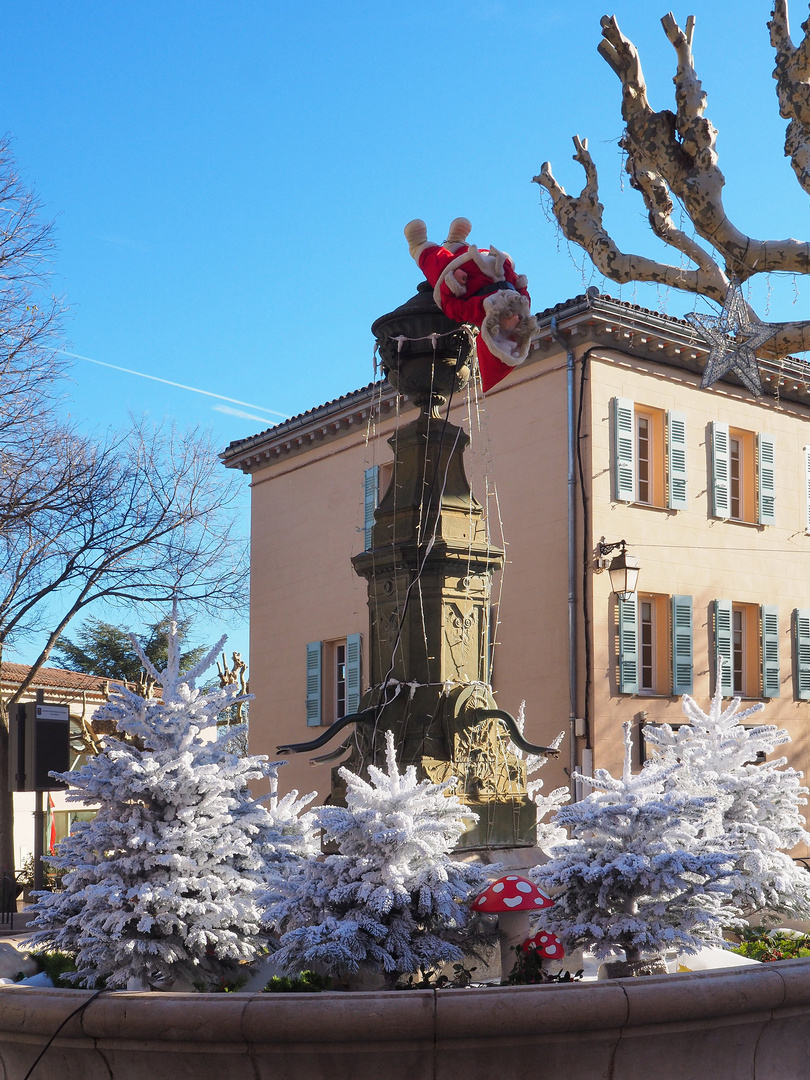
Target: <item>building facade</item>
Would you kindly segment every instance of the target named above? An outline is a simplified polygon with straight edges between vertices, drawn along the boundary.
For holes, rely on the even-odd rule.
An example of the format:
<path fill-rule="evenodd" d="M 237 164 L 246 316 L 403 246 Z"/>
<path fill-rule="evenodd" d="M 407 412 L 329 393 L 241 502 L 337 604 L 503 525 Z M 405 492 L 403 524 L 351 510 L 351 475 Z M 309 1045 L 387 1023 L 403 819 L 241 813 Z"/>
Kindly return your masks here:
<path fill-rule="evenodd" d="M 766 703 L 762 720 L 787 727 L 793 741 L 786 751 L 792 765 L 810 771 L 810 367 L 797 360 L 761 363 L 764 395 L 755 399 L 732 373 L 705 390 L 699 388 L 708 348 L 689 324 L 602 296 L 576 298 L 538 315 L 541 336 L 528 361 L 481 401 L 474 387 L 449 412 L 471 435 L 467 466 L 474 492 L 485 509 L 493 545 L 506 547 L 506 565 L 493 590 L 491 681 L 499 707 L 514 714 L 526 700 L 526 736 L 545 745 L 561 730 L 567 733 L 560 759 L 544 769 L 545 790 L 567 783 L 571 769 L 622 768 L 622 721 L 632 720 L 641 762 L 644 724 L 681 721 L 680 694 L 689 693 L 705 707 L 720 677 L 725 696 Z M 408 402 L 376 383 L 228 447 L 223 462 L 250 475 L 252 490 L 251 675 L 251 750 L 274 755 L 277 744 L 306 741 L 339 716 L 354 711 L 365 687 L 368 621 L 365 584 L 353 571 L 349 559 L 367 546 L 375 502 L 395 479 L 388 440 L 413 414 Z M 600 541 L 624 544 L 641 565 L 637 592 L 624 600 L 612 592 Z M 282 787 L 328 792 L 331 762 L 312 765 L 309 755 L 292 758 L 281 776 Z"/>

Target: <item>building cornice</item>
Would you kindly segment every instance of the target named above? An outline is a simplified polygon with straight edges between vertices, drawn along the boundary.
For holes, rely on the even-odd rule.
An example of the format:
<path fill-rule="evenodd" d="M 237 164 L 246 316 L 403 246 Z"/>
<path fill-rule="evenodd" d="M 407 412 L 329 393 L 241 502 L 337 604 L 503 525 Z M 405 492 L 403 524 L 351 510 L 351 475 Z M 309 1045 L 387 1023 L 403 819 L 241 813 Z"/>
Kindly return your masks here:
<path fill-rule="evenodd" d="M 220 456 L 225 466 L 249 473 L 285 456 L 339 439 L 352 429 L 365 428 L 373 411 L 375 420 L 386 417 L 396 409 L 399 394 L 385 382 L 374 383 L 303 413 L 249 438 L 231 443 Z M 400 399 L 400 406 L 410 407 Z"/>
<path fill-rule="evenodd" d="M 576 348 L 580 342 L 619 351 L 632 358 L 646 360 L 702 375 L 709 347 L 695 328 L 684 320 L 656 312 L 606 295 L 580 295 L 537 314 L 538 335 L 525 368 L 561 350 L 561 337 Z M 377 421 L 397 409 L 412 406 L 385 382 L 376 382 L 314 408 L 248 438 L 232 442 L 220 456 L 225 466 L 250 473 L 273 462 L 345 436 L 353 427 L 366 426 L 372 413 Z M 760 358 L 759 363 L 765 396 L 810 406 L 810 365 L 799 358 L 787 357 L 780 361 Z M 730 372 L 722 381 L 742 387 L 738 377 Z"/>

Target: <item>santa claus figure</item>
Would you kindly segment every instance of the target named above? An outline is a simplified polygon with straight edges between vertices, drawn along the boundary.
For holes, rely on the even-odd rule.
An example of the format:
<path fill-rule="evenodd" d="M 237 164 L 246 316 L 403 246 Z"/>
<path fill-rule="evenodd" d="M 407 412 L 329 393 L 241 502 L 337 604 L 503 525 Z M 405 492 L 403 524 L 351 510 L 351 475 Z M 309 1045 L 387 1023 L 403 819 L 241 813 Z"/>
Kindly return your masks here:
<path fill-rule="evenodd" d="M 526 359 L 537 324 L 531 313 L 526 276 L 516 274 L 510 257 L 493 246 L 482 250 L 466 243 L 472 224 L 465 218 L 456 218 L 451 224 L 447 238 L 441 246 L 428 240 L 425 222 L 418 218 L 409 222 L 404 231 L 410 252 L 434 290 L 435 301 L 448 317 L 459 323 L 470 323 L 478 327 L 477 350 L 482 389 L 486 392 Z"/>

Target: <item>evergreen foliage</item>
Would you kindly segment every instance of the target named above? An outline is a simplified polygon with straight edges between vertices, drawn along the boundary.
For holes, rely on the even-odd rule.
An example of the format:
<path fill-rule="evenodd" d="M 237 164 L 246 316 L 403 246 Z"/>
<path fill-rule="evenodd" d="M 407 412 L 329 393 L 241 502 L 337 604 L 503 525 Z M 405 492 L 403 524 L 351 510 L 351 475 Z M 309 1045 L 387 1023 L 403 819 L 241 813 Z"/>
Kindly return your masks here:
<path fill-rule="evenodd" d="M 663 762 L 678 765 L 668 783 L 696 796 L 715 796 L 694 818 L 700 844 L 708 848 L 724 845 L 734 853 L 738 878 L 730 901 L 746 915 L 783 915 L 804 919 L 810 918 L 810 874 L 786 853 L 796 846 L 810 842 L 799 807 L 807 804 L 808 789 L 801 784 L 802 775 L 786 765 L 786 759 L 763 760 L 778 747 L 790 741 L 788 732 L 773 725 L 744 726 L 741 722 L 765 708 L 761 703 L 739 713 L 740 699 L 735 697 L 724 709 L 719 684 L 707 715 L 690 696 L 683 696 L 682 707 L 688 722 L 675 729 L 668 725 L 645 728 L 646 741 L 657 750 Z"/>
<path fill-rule="evenodd" d="M 252 960 L 267 940 L 260 926 L 257 898 L 267 883 L 264 857 L 278 866 L 295 859 L 269 812 L 251 797 L 248 784 L 276 771 L 264 758 L 238 757 L 224 751 L 213 735 L 218 714 L 239 697 L 237 686 L 205 692 L 195 689 L 195 679 L 212 664 L 222 642 L 187 673 L 180 675 L 180 638 L 176 622 L 172 621 L 166 670 L 159 672 L 136 644 L 142 665 L 163 686 L 162 698 L 144 699 L 125 688 L 99 711 L 140 745 L 113 739 L 78 772 L 62 775 L 72 786 L 67 798 L 100 805 L 96 819 L 77 825 L 50 862 L 66 869 L 63 893 L 40 893 L 36 906 L 36 943 L 75 955 L 79 984 L 92 987 L 105 978 L 107 986 L 170 987 L 175 980 L 212 989 L 222 984 L 241 961 Z M 289 798 L 281 803 L 284 817 L 292 814 Z M 307 846 L 296 836 L 290 846 L 299 849 Z"/>
<path fill-rule="evenodd" d="M 69 670 L 132 683 L 137 682 L 142 670 L 142 662 L 130 634 L 123 628 L 92 617 L 86 620 L 78 630 L 75 642 L 63 635 L 57 640 L 52 656 L 57 665 Z M 168 661 L 168 648 L 171 620 L 167 617 L 147 626 L 147 633 L 138 636 L 138 645 L 153 666 L 158 669 L 165 668 Z M 180 653 L 180 672 L 189 671 L 207 652 L 203 645 Z M 177 623 L 178 640 L 182 643 L 187 637 L 191 621 L 185 618 Z"/>
<path fill-rule="evenodd" d="M 638 959 L 642 952 L 658 953 L 671 946 L 690 953 L 705 944 L 722 944 L 722 929 L 736 914 L 728 905 L 728 897 L 734 887 L 733 857 L 723 849 L 708 850 L 698 844 L 694 819 L 711 812 L 714 798 L 682 792 L 667 783 L 679 766 L 650 762 L 636 775 L 632 775 L 630 723 L 625 724 L 625 759 L 622 777 L 617 780 L 605 770 L 597 770 L 594 777 L 575 776 L 595 789 L 586 799 L 560 808 L 555 823 L 570 828 L 570 840 L 553 848 L 550 861 L 533 869 L 529 875 L 541 888 L 554 894 L 555 904 L 542 912 L 541 926 L 554 932 L 569 951 L 584 944 L 603 957 L 616 947 L 625 949 L 628 960 Z"/>
<path fill-rule="evenodd" d="M 449 855 L 464 830 L 465 808 L 451 791 L 453 780 L 440 784 L 417 780 L 413 765 L 399 773 L 392 732 L 386 733 L 386 771 L 369 765 L 369 783 L 344 768 L 340 771 L 347 784 L 346 807 L 326 806 L 314 810 L 317 825 L 323 829 L 325 844 L 339 849 L 321 861 L 306 861 L 268 898 L 267 922 L 283 934 L 275 961 L 290 975 L 310 967 L 338 976 L 357 973 L 360 969 L 384 971 L 392 986 L 399 976 L 449 961 L 462 961 L 467 899 L 481 888 L 488 874 L 481 865 L 451 861 Z"/>

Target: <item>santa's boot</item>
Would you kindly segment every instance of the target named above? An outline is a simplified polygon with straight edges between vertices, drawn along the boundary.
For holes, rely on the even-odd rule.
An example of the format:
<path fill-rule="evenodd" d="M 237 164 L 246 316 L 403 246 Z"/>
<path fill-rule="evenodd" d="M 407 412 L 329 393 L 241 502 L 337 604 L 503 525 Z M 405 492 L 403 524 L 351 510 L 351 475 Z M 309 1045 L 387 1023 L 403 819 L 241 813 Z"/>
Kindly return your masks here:
<path fill-rule="evenodd" d="M 455 251 L 461 246 L 465 244 L 472 227 L 471 223 L 466 217 L 458 217 L 453 220 L 450 225 L 447 238 L 444 242 L 444 247 L 451 251 Z"/>
<path fill-rule="evenodd" d="M 426 223 L 420 219 L 414 219 L 407 224 L 404 229 L 404 234 L 409 246 L 409 253 L 416 260 L 427 240 L 427 230 Z"/>

